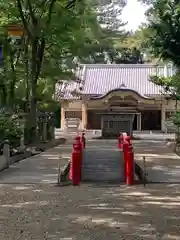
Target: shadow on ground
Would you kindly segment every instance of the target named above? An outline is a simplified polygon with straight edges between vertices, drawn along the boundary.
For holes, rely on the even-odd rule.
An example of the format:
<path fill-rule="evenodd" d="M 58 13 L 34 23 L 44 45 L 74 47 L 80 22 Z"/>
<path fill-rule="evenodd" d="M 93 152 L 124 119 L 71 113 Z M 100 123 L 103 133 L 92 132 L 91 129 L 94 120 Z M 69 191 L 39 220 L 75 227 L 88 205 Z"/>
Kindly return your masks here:
<path fill-rule="evenodd" d="M 83 240 L 90 239 L 94 240 L 98 239 L 124 239 L 130 240 L 138 239 L 153 240 L 158 239 L 167 240 L 180 239 L 179 235 L 180 207 L 180 185 L 173 184 L 159 185 L 152 185 L 145 188 L 141 186 L 126 187 L 125 185 L 120 186 L 116 185 L 96 184 L 83 184 L 79 187 L 72 187 L 72 186 L 60 188 L 54 186 L 44 185 L 35 186 L 31 185 L 19 185 L 15 186 L 5 185 L 0 185 L 0 204 L 1 227 L 3 231 L 2 239 L 13 239 L 12 236 L 20 236 L 24 239 L 36 239 L 40 240 L 47 239 L 57 240 L 62 239 L 67 240 L 74 239 Z"/>

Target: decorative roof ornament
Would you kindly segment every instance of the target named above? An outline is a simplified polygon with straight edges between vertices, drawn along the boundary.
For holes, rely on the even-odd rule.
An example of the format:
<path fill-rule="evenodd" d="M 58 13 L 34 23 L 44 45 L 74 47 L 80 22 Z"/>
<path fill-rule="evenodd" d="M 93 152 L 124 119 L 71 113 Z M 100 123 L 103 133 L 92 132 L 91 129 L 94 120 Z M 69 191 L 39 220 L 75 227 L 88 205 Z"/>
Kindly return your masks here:
<path fill-rule="evenodd" d="M 123 82 L 120 86 L 120 88 L 126 88 L 127 87 Z"/>

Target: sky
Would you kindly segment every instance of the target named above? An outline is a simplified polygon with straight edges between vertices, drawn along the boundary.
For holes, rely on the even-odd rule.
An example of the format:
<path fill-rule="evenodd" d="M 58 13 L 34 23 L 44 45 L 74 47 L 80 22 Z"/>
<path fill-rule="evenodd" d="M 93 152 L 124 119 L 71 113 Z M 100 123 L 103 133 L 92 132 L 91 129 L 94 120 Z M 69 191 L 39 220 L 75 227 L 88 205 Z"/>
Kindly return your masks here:
<path fill-rule="evenodd" d="M 126 27 L 127 30 L 131 30 L 135 31 L 142 22 L 145 22 L 145 17 L 144 15 L 146 8 L 143 6 L 136 0 L 128 0 L 128 2 L 126 6 L 123 10 L 122 15 L 122 19 L 124 22 L 128 22 L 127 26 Z"/>

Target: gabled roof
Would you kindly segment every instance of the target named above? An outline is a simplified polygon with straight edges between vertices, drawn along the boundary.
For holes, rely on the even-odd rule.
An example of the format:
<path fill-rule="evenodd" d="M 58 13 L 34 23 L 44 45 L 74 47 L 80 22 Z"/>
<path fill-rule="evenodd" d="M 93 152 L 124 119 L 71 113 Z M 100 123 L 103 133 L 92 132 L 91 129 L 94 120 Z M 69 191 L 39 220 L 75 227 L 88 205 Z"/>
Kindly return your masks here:
<path fill-rule="evenodd" d="M 171 65 L 163 65 L 141 64 L 88 64 L 82 66 L 83 70 L 78 78 L 81 79 L 81 82 L 74 84 L 72 81 L 67 88 L 67 90 L 63 98 L 74 98 L 71 93 L 75 90 L 83 95 L 96 96 L 102 96 L 113 90 L 118 89 L 130 89 L 138 93 L 139 95 L 144 96 L 160 95 L 163 91 L 162 87 L 156 85 L 149 81 L 151 75 L 163 76 L 167 77 L 173 75 L 174 71 Z"/>
<path fill-rule="evenodd" d="M 98 65 L 85 65 L 85 69 L 83 78 L 84 82 L 84 87 L 83 92 L 84 94 L 103 95 L 112 90 L 120 88 L 124 85 L 127 89 L 131 89 L 143 96 L 146 95 L 160 95 L 163 89 L 159 86 L 156 85 L 149 81 L 150 76 L 152 75 L 165 76 L 169 76 L 173 74 L 172 67 L 170 66 L 159 66 L 147 64 L 128 64 L 120 65 L 116 64 L 104 65 L 106 64 L 101 65 L 97 64 Z"/>

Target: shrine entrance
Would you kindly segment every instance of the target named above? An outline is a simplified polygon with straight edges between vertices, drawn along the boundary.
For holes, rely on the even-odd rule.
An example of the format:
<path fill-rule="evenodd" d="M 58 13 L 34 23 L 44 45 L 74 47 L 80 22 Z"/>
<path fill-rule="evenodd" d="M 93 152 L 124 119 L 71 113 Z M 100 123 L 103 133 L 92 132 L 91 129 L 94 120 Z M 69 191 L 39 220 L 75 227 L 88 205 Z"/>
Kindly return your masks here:
<path fill-rule="evenodd" d="M 105 137 L 118 137 L 120 132 L 127 132 L 128 135 L 132 135 L 133 125 L 135 114 L 131 113 L 127 114 L 110 114 L 102 115 L 101 118 L 101 122 L 102 136 Z"/>
<path fill-rule="evenodd" d="M 154 99 L 143 96 L 132 90 L 125 88 L 117 89 L 113 90 L 102 96 L 98 97 L 94 97 L 87 103 L 88 111 L 89 109 L 88 116 L 88 124 L 89 128 L 96 129 L 102 129 L 102 136 L 108 138 L 117 137 L 120 132 L 127 132 L 131 136 L 133 130 L 141 130 L 142 123 L 141 118 L 141 113 L 145 106 L 153 106 L 154 102 Z"/>

